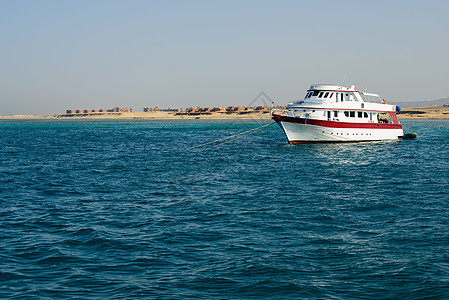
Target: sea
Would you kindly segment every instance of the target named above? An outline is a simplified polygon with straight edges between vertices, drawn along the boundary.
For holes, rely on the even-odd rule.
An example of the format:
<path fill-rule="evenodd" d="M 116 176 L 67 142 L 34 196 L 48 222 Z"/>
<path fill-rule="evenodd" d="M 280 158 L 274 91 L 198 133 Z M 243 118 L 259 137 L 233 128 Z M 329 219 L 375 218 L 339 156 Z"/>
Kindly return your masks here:
<path fill-rule="evenodd" d="M 419 134 L 414 140 L 334 144 L 289 145 L 281 129 L 270 120 L 95 120 L 52 119 L 48 120 L 0 120 L 0 299 L 449 299 L 449 120 L 402 120 L 405 131 Z"/>

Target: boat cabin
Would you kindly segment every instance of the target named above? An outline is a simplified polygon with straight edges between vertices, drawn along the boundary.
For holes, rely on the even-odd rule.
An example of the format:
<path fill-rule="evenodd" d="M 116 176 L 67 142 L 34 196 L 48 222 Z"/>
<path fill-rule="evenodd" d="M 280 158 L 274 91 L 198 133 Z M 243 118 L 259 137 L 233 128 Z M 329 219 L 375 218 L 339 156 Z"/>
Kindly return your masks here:
<path fill-rule="evenodd" d="M 347 87 L 336 85 L 311 85 L 303 100 L 292 102 L 287 105 L 287 115 L 298 117 L 312 118 L 322 120 L 341 122 L 360 123 L 391 123 L 398 124 L 394 106 L 388 104 L 377 94 L 362 92 L 355 90 L 355 86 Z"/>

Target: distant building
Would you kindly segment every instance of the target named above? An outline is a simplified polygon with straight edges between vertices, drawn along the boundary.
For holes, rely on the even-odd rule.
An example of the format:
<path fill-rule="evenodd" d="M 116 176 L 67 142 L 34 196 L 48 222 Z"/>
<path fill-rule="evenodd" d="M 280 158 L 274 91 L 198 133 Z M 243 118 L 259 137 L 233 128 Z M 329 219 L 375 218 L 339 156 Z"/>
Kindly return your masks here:
<path fill-rule="evenodd" d="M 200 112 L 207 113 L 212 111 L 212 108 L 206 107 L 200 107 L 202 108 L 198 108 L 199 113 Z"/>
<path fill-rule="evenodd" d="M 74 110 L 72 109 L 66 110 L 66 114 L 90 114 L 97 113 L 116 112 L 132 112 L 132 108 L 123 108 L 115 107 L 111 109 L 78 109 Z"/>
<path fill-rule="evenodd" d="M 159 112 L 157 111 L 166 112 L 180 112 L 183 110 L 179 108 L 160 108 L 156 107 L 154 108 L 146 107 L 142 109 L 144 110 L 142 111 L 147 112 Z"/>
<path fill-rule="evenodd" d="M 123 108 L 115 107 L 111 109 L 106 110 L 108 111 L 106 112 L 132 112 L 132 108 Z"/>
<path fill-rule="evenodd" d="M 166 108 L 164 109 L 160 109 L 160 111 L 165 112 L 181 112 L 181 109 L 177 108 L 178 109 L 170 108 Z"/>

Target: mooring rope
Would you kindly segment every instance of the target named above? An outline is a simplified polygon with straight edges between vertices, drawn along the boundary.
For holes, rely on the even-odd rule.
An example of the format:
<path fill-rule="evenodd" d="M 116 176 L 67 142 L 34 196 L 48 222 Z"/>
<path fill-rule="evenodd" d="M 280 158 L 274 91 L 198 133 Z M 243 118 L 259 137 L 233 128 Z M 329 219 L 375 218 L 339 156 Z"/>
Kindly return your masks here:
<path fill-rule="evenodd" d="M 230 140 L 214 145 L 215 146 L 219 146 L 236 140 L 246 136 L 250 135 L 276 123 L 277 122 L 273 122 L 273 123 L 263 125 L 256 128 L 251 129 L 237 134 L 222 138 L 209 142 L 204 143 L 202 144 L 187 148 L 186 150 L 188 150 L 199 147 L 214 143 L 225 140 L 229 139 L 234 138 L 235 139 Z M 238 136 L 235 138 L 234 137 Z"/>

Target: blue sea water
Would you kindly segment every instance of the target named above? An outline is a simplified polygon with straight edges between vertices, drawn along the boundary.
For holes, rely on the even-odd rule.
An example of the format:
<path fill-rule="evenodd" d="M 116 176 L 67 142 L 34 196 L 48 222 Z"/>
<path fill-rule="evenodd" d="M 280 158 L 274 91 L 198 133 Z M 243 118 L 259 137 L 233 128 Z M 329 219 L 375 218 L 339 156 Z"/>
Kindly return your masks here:
<path fill-rule="evenodd" d="M 449 148 L 449 120 L 402 120 L 406 131 L 419 133 L 416 140 L 346 144 L 289 145 L 277 124 L 219 147 L 212 144 L 187 150 L 187 148 L 251 129 L 272 121 L 216 120 L 0 120 L 0 298 L 17 299 L 32 298 L 225 299 L 293 298 L 328 299 L 420 299 L 449 298 Z"/>

